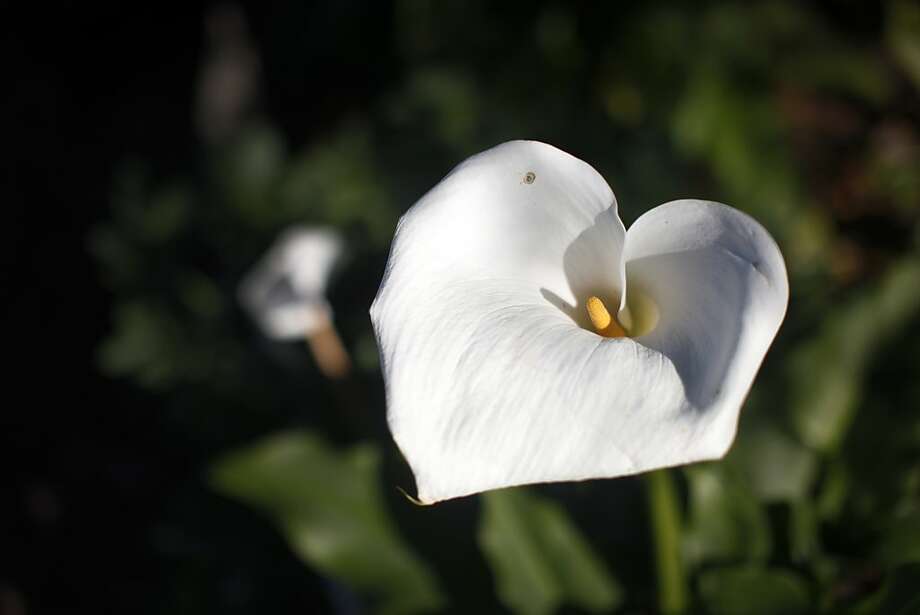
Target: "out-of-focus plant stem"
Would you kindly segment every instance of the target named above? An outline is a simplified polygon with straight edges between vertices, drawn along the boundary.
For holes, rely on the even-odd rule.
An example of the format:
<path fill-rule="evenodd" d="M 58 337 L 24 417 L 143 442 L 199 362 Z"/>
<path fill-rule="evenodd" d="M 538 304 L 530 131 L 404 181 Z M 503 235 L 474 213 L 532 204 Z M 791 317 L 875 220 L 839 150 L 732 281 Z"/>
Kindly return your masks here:
<path fill-rule="evenodd" d="M 687 598 L 686 580 L 681 551 L 681 518 L 675 484 L 671 472 L 666 469 L 646 474 L 648 498 L 655 552 L 659 610 L 663 615 L 677 615 L 686 612 Z"/>

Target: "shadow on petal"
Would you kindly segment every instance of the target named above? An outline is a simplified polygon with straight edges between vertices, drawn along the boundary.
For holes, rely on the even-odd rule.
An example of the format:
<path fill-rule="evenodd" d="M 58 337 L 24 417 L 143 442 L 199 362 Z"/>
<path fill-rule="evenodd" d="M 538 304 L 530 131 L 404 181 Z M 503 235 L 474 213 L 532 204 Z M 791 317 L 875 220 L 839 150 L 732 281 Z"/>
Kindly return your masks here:
<path fill-rule="evenodd" d="M 738 352 L 744 331 L 745 318 L 749 308 L 751 293 L 749 289 L 757 274 L 749 263 L 727 257 L 724 252 L 713 250 L 698 250 L 639 258 L 628 263 L 628 276 L 631 284 L 640 284 L 656 303 L 660 313 L 660 323 L 649 335 L 639 336 L 635 341 L 666 356 L 674 365 L 684 385 L 687 398 L 698 410 L 710 407 L 721 394 L 723 384 Z"/>
<path fill-rule="evenodd" d="M 659 323 L 651 332 L 634 338 L 636 342 L 663 355 L 674 364 L 684 386 L 687 399 L 698 409 L 709 408 L 719 396 L 744 333 L 744 321 L 750 299 L 750 285 L 757 282 L 757 273 L 748 262 L 716 249 L 681 252 L 640 258 L 628 264 L 628 285 L 642 290 L 658 308 Z M 602 298 L 608 305 L 616 305 L 622 290 L 617 280 L 621 257 L 617 231 L 618 219 L 614 210 L 610 209 L 597 216 L 593 225 L 582 232 L 564 252 L 564 272 L 575 304 L 546 287 L 540 289 L 541 296 L 581 328 L 593 331 L 584 306 L 588 297 L 594 295 Z"/>
<path fill-rule="evenodd" d="M 625 231 L 615 209 L 611 207 L 595 217 L 594 223 L 579 234 L 566 249 L 563 258 L 563 266 L 566 280 L 575 303 L 570 302 L 547 288 L 540 288 L 541 295 L 551 304 L 565 314 L 583 329 L 593 331 L 584 305 L 589 296 L 598 296 L 611 308 L 620 304 L 623 274 L 622 255 Z"/>

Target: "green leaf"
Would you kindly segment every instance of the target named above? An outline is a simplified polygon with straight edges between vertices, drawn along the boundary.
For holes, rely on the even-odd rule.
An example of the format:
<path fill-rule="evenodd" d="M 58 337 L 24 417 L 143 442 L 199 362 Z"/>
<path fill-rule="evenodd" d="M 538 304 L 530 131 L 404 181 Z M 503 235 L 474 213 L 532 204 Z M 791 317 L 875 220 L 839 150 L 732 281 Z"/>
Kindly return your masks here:
<path fill-rule="evenodd" d="M 101 370 L 112 376 L 129 376 L 135 379 L 141 386 L 156 389 L 166 388 L 178 381 L 189 365 L 185 362 L 187 357 L 178 341 L 181 337 L 181 327 L 167 311 L 151 303 L 133 301 L 119 304 L 114 311 L 114 329 L 98 348 L 98 359 Z"/>
<path fill-rule="evenodd" d="M 363 123 L 345 125 L 332 138 L 318 143 L 294 157 L 279 180 L 277 188 L 278 197 L 274 212 L 283 223 L 299 220 L 309 220 L 343 229 L 355 224 L 363 225 L 377 245 L 387 245 L 390 241 L 397 217 L 391 206 L 389 184 L 381 174 L 370 129 Z"/>
<path fill-rule="evenodd" d="M 253 124 L 240 131 L 218 159 L 215 171 L 215 177 L 227 206 L 233 209 L 244 223 L 253 228 L 266 228 L 277 224 L 274 215 L 277 205 L 274 194 L 278 180 L 285 167 L 287 154 L 282 135 L 268 124 Z"/>
<path fill-rule="evenodd" d="M 744 483 L 723 464 L 699 464 L 685 469 L 689 491 L 689 520 L 684 535 L 684 549 L 688 560 L 693 563 L 712 561 L 763 561 L 771 554 L 771 537 L 768 518 L 763 508 Z"/>
<path fill-rule="evenodd" d="M 817 512 L 822 519 L 834 519 L 838 517 L 843 509 L 849 493 L 852 479 L 848 472 L 845 464 L 839 459 L 833 459 L 826 464 L 825 473 L 819 492 L 816 496 L 815 501 Z"/>
<path fill-rule="evenodd" d="M 904 563 L 920 563 L 920 510 L 916 510 L 909 514 L 901 515 L 889 521 L 878 549 L 878 557 L 887 564 L 892 566 Z"/>
<path fill-rule="evenodd" d="M 811 612 L 811 602 L 807 585 L 799 576 L 787 571 L 754 567 L 711 569 L 701 574 L 699 584 L 701 597 L 709 613 L 713 615 L 790 615 Z"/>
<path fill-rule="evenodd" d="M 732 79 L 723 69 L 707 66 L 696 70 L 689 77 L 686 93 L 682 96 L 673 116 L 672 133 L 676 148 L 687 155 L 705 160 L 727 195 L 763 223 L 783 243 L 791 228 L 790 224 L 799 217 L 791 210 L 798 201 L 799 188 L 794 168 L 790 164 L 781 122 L 773 103 L 760 92 L 747 93 L 732 86 Z"/>
<path fill-rule="evenodd" d="M 796 500 L 806 495 L 814 480 L 817 470 L 816 454 L 776 427 L 763 420 L 744 422 L 736 444 L 726 461 L 737 465 L 746 482 L 755 496 L 764 501 L 771 502 Z"/>
<path fill-rule="evenodd" d="M 816 48 L 806 55 L 792 55 L 784 61 L 781 71 L 788 79 L 810 89 L 825 88 L 840 91 L 877 105 L 884 104 L 890 97 L 892 89 L 892 81 L 884 63 L 870 51 L 852 48 L 852 43 L 830 43 L 820 48 Z"/>
<path fill-rule="evenodd" d="M 840 306 L 826 321 L 817 335 L 795 351 L 788 365 L 792 382 L 792 418 L 799 435 L 804 442 L 817 450 L 830 451 L 837 449 L 851 424 L 862 395 L 862 381 L 867 368 L 880 348 L 906 326 L 920 311 L 920 293 L 915 292 L 920 285 L 920 260 L 909 258 L 893 267 L 877 285 L 848 303 Z"/>
<path fill-rule="evenodd" d="M 789 522 L 788 533 L 790 549 L 793 560 L 797 562 L 807 562 L 816 557 L 821 551 L 821 546 L 819 538 L 819 518 L 817 509 L 811 499 L 803 498 L 789 503 Z"/>
<path fill-rule="evenodd" d="M 188 189 L 180 185 L 171 185 L 154 193 L 150 198 L 145 208 L 134 212 L 134 222 L 138 226 L 139 234 L 148 242 L 152 244 L 162 244 L 174 238 L 187 226 L 193 207 L 193 197 Z"/>
<path fill-rule="evenodd" d="M 914 3 L 904 0 L 891 3 L 887 21 L 887 43 L 892 54 L 906 73 L 913 81 L 916 87 L 920 90 L 920 8 Z"/>
<path fill-rule="evenodd" d="M 389 101 L 390 114 L 396 121 L 403 123 L 412 118 L 426 118 L 429 130 L 445 143 L 460 151 L 469 150 L 473 145 L 473 140 L 477 133 L 480 101 L 472 78 L 460 71 L 443 68 L 426 68 L 415 71 L 409 80 L 405 92 Z"/>
<path fill-rule="evenodd" d="M 441 594 L 433 576 L 399 536 L 386 510 L 378 482 L 379 452 L 373 445 L 360 445 L 345 451 L 334 450 L 318 436 L 304 431 L 290 431 L 268 438 L 247 449 L 229 455 L 212 467 L 212 483 L 217 490 L 261 510 L 276 522 L 296 553 L 314 568 L 359 591 L 370 594 L 379 600 L 379 612 L 389 614 L 431 612 L 442 606 Z"/>
<path fill-rule="evenodd" d="M 622 589 L 559 505 L 519 488 L 488 492 L 482 496 L 483 510 L 478 540 L 492 568 L 501 601 L 514 612 L 537 615 L 554 612 L 562 603 L 569 603 L 594 613 L 614 609 L 622 601 Z"/>

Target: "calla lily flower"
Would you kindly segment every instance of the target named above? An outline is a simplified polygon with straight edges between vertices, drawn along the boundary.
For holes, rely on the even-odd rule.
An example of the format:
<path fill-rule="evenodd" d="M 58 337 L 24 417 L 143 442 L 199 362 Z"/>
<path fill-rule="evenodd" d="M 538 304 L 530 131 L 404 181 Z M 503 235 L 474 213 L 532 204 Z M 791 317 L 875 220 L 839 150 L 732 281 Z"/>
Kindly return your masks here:
<path fill-rule="evenodd" d="M 337 233 L 326 228 L 294 227 L 284 232 L 266 254 L 245 277 L 239 287 L 239 300 L 249 312 L 267 337 L 277 340 L 307 340 L 320 368 L 328 376 L 335 378 L 345 376 L 350 366 L 350 361 L 332 324 L 332 310 L 325 296 L 328 279 L 334 266 L 343 253 L 344 243 Z"/>
<path fill-rule="evenodd" d="M 467 159 L 424 196 L 400 219 L 384 277 L 371 311 L 383 363 L 390 430 L 415 474 L 419 501 L 426 503 L 522 484 L 614 477 L 724 456 L 734 439 L 740 408 L 786 313 L 789 283 L 781 252 L 766 230 L 748 215 L 722 204 L 698 200 L 671 201 L 644 213 L 627 232 L 618 215 L 615 195 L 600 174 L 588 164 L 548 144 L 514 140 Z"/>
<path fill-rule="evenodd" d="M 324 228 L 294 227 L 284 232 L 266 254 L 245 277 L 239 288 L 240 302 L 246 307 L 268 337 L 280 340 L 301 339 L 322 326 L 331 318 L 331 309 L 324 296 L 330 272 L 343 250 L 341 238 L 334 232 Z"/>

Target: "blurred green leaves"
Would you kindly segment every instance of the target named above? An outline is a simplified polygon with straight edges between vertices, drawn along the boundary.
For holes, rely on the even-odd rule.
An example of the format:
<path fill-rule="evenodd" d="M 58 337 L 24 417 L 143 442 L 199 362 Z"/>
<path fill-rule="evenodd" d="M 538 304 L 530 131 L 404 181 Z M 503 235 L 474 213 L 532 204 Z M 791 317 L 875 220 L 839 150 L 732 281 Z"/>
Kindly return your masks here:
<path fill-rule="evenodd" d="M 802 578 L 790 572 L 757 567 L 742 567 L 738 568 L 719 568 L 705 571 L 699 578 L 700 595 L 708 613 L 712 615 L 734 615 L 742 613 L 746 615 L 798 615 L 812 612 L 809 588 Z"/>
<path fill-rule="evenodd" d="M 884 528 L 883 537 L 880 542 L 877 554 L 878 558 L 887 565 L 894 567 L 901 564 L 910 563 L 920 563 L 920 503 L 915 503 L 915 509 L 897 516 L 889 520 L 888 527 Z"/>
<path fill-rule="evenodd" d="M 109 284 L 119 287 L 137 282 L 144 271 L 145 250 L 171 242 L 191 224 L 194 199 L 191 189 L 182 183 L 172 182 L 153 188 L 148 172 L 143 165 L 135 162 L 124 165 L 117 174 L 112 196 L 112 220 L 96 227 L 90 235 L 88 243 L 90 250 L 105 270 L 105 275 Z"/>
<path fill-rule="evenodd" d="M 772 548 L 771 532 L 768 519 L 761 505 L 753 496 L 746 483 L 725 464 L 699 464 L 687 468 L 685 472 L 688 483 L 690 507 L 684 541 L 685 556 L 694 566 L 709 562 L 764 561 L 770 556 Z"/>
<path fill-rule="evenodd" d="M 774 102 L 758 90 L 750 91 L 733 87 L 731 77 L 720 68 L 704 67 L 696 71 L 689 80 L 686 92 L 674 113 L 673 134 L 677 146 L 690 156 L 705 159 L 726 194 L 725 200 L 752 214 L 783 241 L 793 227 L 794 220 L 790 214 L 797 198 L 797 178 L 785 146 L 784 135 Z"/>
<path fill-rule="evenodd" d="M 388 101 L 387 109 L 389 118 L 398 125 L 405 125 L 420 119 L 427 124 L 427 129 L 442 142 L 459 153 L 467 152 L 474 147 L 481 102 L 473 79 L 462 71 L 439 68 L 429 68 L 417 71 L 412 75 L 404 90 Z"/>
<path fill-rule="evenodd" d="M 902 68 L 913 81 L 916 88 L 920 90 L 920 8 L 914 3 L 907 0 L 899 0 L 888 4 L 887 41 L 891 52 Z"/>
<path fill-rule="evenodd" d="M 379 472 L 379 453 L 374 445 L 362 444 L 341 452 L 334 450 L 317 435 L 306 431 L 292 431 L 270 437 L 220 460 L 211 468 L 212 483 L 217 490 L 258 509 L 278 524 L 294 551 L 310 565 L 349 586 L 379 600 L 378 612 L 391 615 L 435 611 L 443 604 L 438 584 L 432 574 L 401 539 L 388 515 L 380 489 Z"/>
<path fill-rule="evenodd" d="M 822 324 L 816 335 L 792 354 L 788 365 L 789 377 L 792 384 L 792 403 L 790 407 L 794 424 L 802 440 L 816 450 L 829 451 L 839 446 L 849 427 L 863 394 L 863 380 L 867 369 L 877 355 L 920 311 L 920 260 L 910 257 L 897 264 L 879 282 L 835 309 Z"/>
<path fill-rule="evenodd" d="M 345 124 L 332 140 L 315 145 L 292 159 L 279 188 L 278 201 L 279 213 L 287 220 L 309 220 L 343 228 L 361 224 L 380 247 L 386 245 L 395 226 L 395 213 L 391 208 L 388 191 L 389 186 L 380 173 L 369 128 L 360 124 Z"/>
<path fill-rule="evenodd" d="M 498 594 L 503 603 L 515 613 L 536 615 L 553 613 L 561 604 L 572 604 L 590 612 L 605 612 L 616 608 L 622 600 L 622 589 L 559 505 L 521 488 L 514 488 L 484 493 L 482 497 L 482 518 L 478 536 L 480 545 L 493 570 Z"/>
<path fill-rule="evenodd" d="M 818 471 L 818 459 L 814 453 L 776 425 L 777 421 L 770 421 L 754 416 L 747 416 L 726 465 L 737 467 L 748 492 L 763 502 L 795 501 L 807 497 Z"/>
<path fill-rule="evenodd" d="M 242 224 L 253 229 L 277 231 L 288 225 L 306 220 L 318 225 L 333 226 L 343 229 L 353 225 L 364 225 L 370 236 L 382 245 L 387 241 L 395 225 L 395 214 L 390 208 L 387 184 L 378 172 L 370 129 L 361 122 L 346 123 L 329 138 L 289 157 L 280 133 L 269 125 L 259 122 L 244 127 L 217 159 L 214 175 L 222 199 L 235 210 Z"/>
<path fill-rule="evenodd" d="M 246 224 L 256 228 L 266 225 L 277 226 L 278 209 L 275 200 L 275 190 L 286 163 L 286 150 L 281 135 L 271 126 L 261 123 L 254 123 L 245 127 L 235 136 L 230 146 L 222 150 L 216 161 L 217 168 L 215 174 L 222 197 Z"/>
<path fill-rule="evenodd" d="M 115 314 L 115 330 L 99 349 L 99 360 L 102 368 L 110 375 L 133 376 L 140 384 L 149 388 L 157 389 L 174 384 L 183 372 L 198 365 L 194 358 L 186 355 L 177 341 L 180 336 L 179 325 L 170 319 L 167 313 L 150 305 L 138 302 L 119 305 Z"/>

